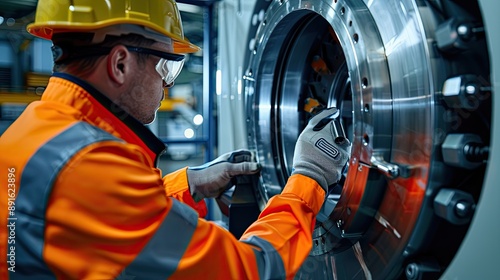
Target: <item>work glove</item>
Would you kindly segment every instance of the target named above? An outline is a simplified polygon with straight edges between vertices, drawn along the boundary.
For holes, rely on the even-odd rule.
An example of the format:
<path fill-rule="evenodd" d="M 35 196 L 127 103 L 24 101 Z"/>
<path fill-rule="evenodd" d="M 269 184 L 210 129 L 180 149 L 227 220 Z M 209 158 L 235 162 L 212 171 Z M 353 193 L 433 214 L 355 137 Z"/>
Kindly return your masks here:
<path fill-rule="evenodd" d="M 328 193 L 328 187 L 338 182 L 341 178 L 341 174 L 348 161 L 350 152 L 350 144 L 349 140 L 339 134 L 334 124 L 334 119 L 339 116 L 339 111 L 335 108 L 330 108 L 322 111 L 311 119 L 306 127 L 300 134 L 296 143 L 293 160 L 293 165 L 292 174 L 301 174 L 313 179 Z"/>
<path fill-rule="evenodd" d="M 195 202 L 198 202 L 204 198 L 210 198 L 217 197 L 227 189 L 232 186 L 231 181 L 235 176 L 256 174 L 260 171 L 261 167 L 255 160 L 254 154 L 247 150 L 239 150 L 227 153 L 220 156 L 214 160 L 203 165 L 195 167 L 188 167 L 187 172 L 187 177 L 190 191 Z"/>

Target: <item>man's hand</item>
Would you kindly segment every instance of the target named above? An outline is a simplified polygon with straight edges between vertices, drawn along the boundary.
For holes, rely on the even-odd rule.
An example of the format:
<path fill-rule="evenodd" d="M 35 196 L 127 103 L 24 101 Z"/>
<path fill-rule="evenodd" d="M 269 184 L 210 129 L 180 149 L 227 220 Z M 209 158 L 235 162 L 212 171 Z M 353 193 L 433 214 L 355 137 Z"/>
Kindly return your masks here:
<path fill-rule="evenodd" d="M 221 155 L 221 156 L 216 159 L 203 165 L 195 167 L 188 167 L 187 173 L 189 188 L 195 202 L 197 202 L 205 198 L 217 197 L 229 187 L 231 187 L 230 183 L 232 178 L 241 175 L 249 175 L 258 173 L 261 169 L 259 164 L 255 161 L 254 155 L 249 150 L 238 150 Z"/>
<path fill-rule="evenodd" d="M 301 174 L 314 179 L 328 194 L 328 187 L 340 180 L 342 170 L 348 161 L 350 152 L 350 142 L 345 137 L 338 135 L 333 119 L 338 112 L 336 108 L 324 109 L 321 113 L 312 118 L 297 140 L 294 153 L 292 174 Z"/>

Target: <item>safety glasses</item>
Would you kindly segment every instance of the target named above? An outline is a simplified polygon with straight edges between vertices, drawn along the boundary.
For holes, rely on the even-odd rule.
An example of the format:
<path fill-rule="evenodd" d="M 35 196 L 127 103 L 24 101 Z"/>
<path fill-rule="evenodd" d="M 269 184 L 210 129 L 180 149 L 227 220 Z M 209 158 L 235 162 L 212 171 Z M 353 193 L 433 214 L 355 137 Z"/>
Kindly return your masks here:
<path fill-rule="evenodd" d="M 173 83 L 181 71 L 184 64 L 185 55 L 174 54 L 152 49 L 125 45 L 126 48 L 130 51 L 143 54 L 158 56 L 160 59 L 155 68 L 166 84 L 169 85 Z M 52 46 L 52 50 L 55 62 L 61 63 L 65 61 L 91 56 L 95 56 L 106 55 L 111 51 L 111 47 L 92 47 L 82 48 L 77 51 L 73 49 L 66 48 L 62 48 L 58 46 Z"/>
<path fill-rule="evenodd" d="M 172 84 L 177 77 L 181 71 L 184 63 L 185 55 L 173 54 L 169 53 L 151 49 L 139 47 L 125 46 L 128 50 L 139 53 L 153 55 L 161 58 L 160 59 L 155 68 L 162 78 L 164 82 L 168 85 Z"/>

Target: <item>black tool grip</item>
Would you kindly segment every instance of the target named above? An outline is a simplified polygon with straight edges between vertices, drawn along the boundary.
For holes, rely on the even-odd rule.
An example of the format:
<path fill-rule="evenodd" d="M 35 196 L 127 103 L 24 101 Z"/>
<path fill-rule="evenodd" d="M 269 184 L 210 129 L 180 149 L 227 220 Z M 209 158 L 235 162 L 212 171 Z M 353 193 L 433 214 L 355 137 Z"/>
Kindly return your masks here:
<path fill-rule="evenodd" d="M 252 153 L 250 151 L 242 150 L 244 151 L 239 151 L 233 152 L 230 156 L 227 161 L 233 163 L 239 163 L 247 161 L 251 161 L 252 157 Z"/>
<path fill-rule="evenodd" d="M 321 120 L 313 127 L 313 131 L 319 131 L 321 130 L 328 124 L 332 121 L 333 121 L 333 119 L 328 117 L 329 118 L 325 118 Z"/>
<path fill-rule="evenodd" d="M 336 109 L 332 114 L 322 119 L 313 127 L 313 131 L 319 131 L 321 130 L 332 121 L 337 120 L 339 119 L 340 114 L 338 109 Z M 325 109 L 319 111 L 314 115 L 316 115 L 320 113 Z"/>

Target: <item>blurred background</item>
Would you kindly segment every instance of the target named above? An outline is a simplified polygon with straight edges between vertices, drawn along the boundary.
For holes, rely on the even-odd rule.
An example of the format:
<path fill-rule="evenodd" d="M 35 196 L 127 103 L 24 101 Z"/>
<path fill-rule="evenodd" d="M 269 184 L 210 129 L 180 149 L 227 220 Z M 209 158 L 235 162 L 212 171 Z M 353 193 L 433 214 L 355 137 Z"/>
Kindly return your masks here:
<path fill-rule="evenodd" d="M 175 82 L 175 86 L 165 91 L 166 98 L 162 103 L 156 119 L 149 128 L 168 145 L 168 149 L 159 166 L 166 172 L 173 171 L 180 167 L 199 164 L 212 157 L 213 147 L 216 143 L 209 131 L 211 125 L 215 126 L 215 122 L 210 125 L 210 120 L 215 121 L 216 117 L 208 107 L 210 101 L 213 105 L 214 98 L 208 98 L 207 90 L 209 85 L 204 89 L 204 73 L 207 67 L 213 67 L 214 63 L 209 66 L 208 59 L 215 59 L 215 55 L 208 55 L 206 50 L 202 50 L 187 57 L 183 70 Z M 48 82 L 52 69 L 52 63 L 51 42 L 31 36 L 26 31 L 26 25 L 34 20 L 34 13 L 37 4 L 37 0 L 1 0 L 0 5 L 0 135 L 19 115 L 29 103 L 40 98 Z M 218 24 L 208 14 L 213 12 L 212 1 L 188 1 L 179 4 L 186 37 L 193 43 L 203 48 L 205 44 L 206 35 L 214 34 Z"/>

